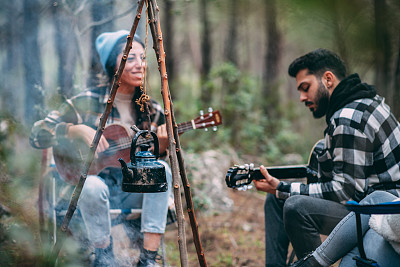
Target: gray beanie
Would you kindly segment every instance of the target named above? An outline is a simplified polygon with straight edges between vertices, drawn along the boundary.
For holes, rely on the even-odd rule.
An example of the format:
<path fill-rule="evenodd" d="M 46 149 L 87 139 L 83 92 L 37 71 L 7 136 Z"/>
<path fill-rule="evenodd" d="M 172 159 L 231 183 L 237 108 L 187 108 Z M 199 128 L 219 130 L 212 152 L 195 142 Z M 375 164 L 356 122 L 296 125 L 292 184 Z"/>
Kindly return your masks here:
<path fill-rule="evenodd" d="M 126 30 L 121 30 L 114 32 L 106 32 L 101 34 L 96 38 L 95 45 L 100 58 L 100 61 L 104 70 L 105 70 L 109 77 L 112 77 L 115 69 L 117 56 L 122 52 L 122 44 L 126 43 L 126 39 L 130 32 Z M 144 46 L 139 36 L 135 34 L 134 40 Z"/>

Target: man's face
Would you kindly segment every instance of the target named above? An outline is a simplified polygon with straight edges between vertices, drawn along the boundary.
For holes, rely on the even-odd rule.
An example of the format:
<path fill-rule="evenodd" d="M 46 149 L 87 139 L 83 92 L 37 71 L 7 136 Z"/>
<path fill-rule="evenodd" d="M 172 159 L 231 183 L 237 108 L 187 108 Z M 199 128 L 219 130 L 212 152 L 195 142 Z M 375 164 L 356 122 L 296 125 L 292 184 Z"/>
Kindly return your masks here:
<path fill-rule="evenodd" d="M 144 54 L 144 49 L 140 43 L 133 41 L 132 43 L 132 47 L 129 53 L 121 78 L 121 84 L 125 84 L 131 86 L 133 91 L 137 87 L 141 85 L 143 73 L 145 67 Z M 121 53 L 117 58 L 117 66 L 121 61 L 123 53 Z"/>
<path fill-rule="evenodd" d="M 297 88 L 300 93 L 300 101 L 305 103 L 305 104 L 310 110 L 313 114 L 314 118 L 319 118 L 323 117 L 326 113 L 329 101 L 330 93 L 322 82 L 320 78 L 317 77 L 313 74 L 308 74 L 308 69 L 305 69 L 298 72 L 296 76 Z"/>

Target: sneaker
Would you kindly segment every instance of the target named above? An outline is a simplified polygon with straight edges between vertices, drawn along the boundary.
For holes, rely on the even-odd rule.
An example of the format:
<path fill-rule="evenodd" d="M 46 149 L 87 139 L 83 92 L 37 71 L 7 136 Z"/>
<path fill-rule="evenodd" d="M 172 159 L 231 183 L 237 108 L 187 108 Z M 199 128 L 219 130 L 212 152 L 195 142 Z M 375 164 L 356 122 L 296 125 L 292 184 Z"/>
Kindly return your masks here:
<path fill-rule="evenodd" d="M 312 254 L 308 254 L 308 255 L 296 262 L 290 265 L 290 267 L 322 267 L 317 261 Z"/>
<path fill-rule="evenodd" d="M 160 267 L 160 266 L 156 261 L 157 255 L 157 251 L 152 251 L 142 248 L 138 264 L 137 263 L 137 267 Z"/>
<path fill-rule="evenodd" d="M 139 263 L 138 261 L 137 267 L 160 267 L 162 266 L 158 264 L 155 260 L 151 259 L 146 259 L 148 260 L 139 260 Z"/>
<path fill-rule="evenodd" d="M 99 248 L 95 248 L 95 261 L 94 259 L 93 266 L 96 267 L 108 267 L 117 266 L 116 263 L 113 251 L 113 241 L 111 236 L 110 240 L 110 244 L 108 247 L 103 249 Z"/>

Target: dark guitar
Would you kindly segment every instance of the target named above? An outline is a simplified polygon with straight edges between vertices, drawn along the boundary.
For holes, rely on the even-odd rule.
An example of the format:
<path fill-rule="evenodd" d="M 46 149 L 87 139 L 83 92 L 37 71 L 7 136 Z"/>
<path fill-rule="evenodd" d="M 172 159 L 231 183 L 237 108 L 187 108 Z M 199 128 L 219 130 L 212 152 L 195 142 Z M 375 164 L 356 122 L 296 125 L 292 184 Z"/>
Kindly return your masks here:
<path fill-rule="evenodd" d="M 267 167 L 268 172 L 273 176 L 278 179 L 286 179 L 303 178 L 307 178 L 307 183 L 312 183 L 318 181 L 318 166 L 317 155 L 322 151 L 323 147 L 323 140 L 319 140 L 314 146 L 309 158 L 309 161 L 307 165 L 279 166 L 271 167 Z M 261 173 L 259 168 L 254 168 L 251 163 L 250 165 L 247 164 L 242 166 L 236 165 L 230 168 L 227 172 L 225 180 L 228 187 L 237 189 L 246 188 L 254 180 L 260 180 L 265 178 Z"/>
<path fill-rule="evenodd" d="M 109 144 L 109 149 L 101 153 L 94 159 L 88 173 L 90 175 L 96 175 L 102 170 L 107 167 L 116 167 L 120 168 L 119 157 L 128 162 L 130 161 L 130 151 L 132 139 L 132 130 L 119 124 L 112 124 L 105 127 L 103 134 Z M 75 185 L 79 181 L 84 161 L 89 152 L 89 148 L 82 140 L 66 140 L 65 143 L 53 147 L 53 154 L 56 167 L 62 179 L 68 183 Z M 215 127 L 222 124 L 222 118 L 219 111 L 215 111 L 202 115 L 190 121 L 178 124 L 178 133 L 181 134 L 190 130 L 197 129 L 206 129 L 210 127 Z M 138 145 L 151 142 L 152 139 L 139 138 L 136 144 Z"/>

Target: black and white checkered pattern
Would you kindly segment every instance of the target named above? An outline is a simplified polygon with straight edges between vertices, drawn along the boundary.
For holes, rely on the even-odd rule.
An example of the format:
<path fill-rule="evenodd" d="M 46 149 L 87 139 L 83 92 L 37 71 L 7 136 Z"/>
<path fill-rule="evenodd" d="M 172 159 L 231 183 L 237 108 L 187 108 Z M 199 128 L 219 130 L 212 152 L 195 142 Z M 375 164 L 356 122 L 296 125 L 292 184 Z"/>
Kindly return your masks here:
<path fill-rule="evenodd" d="M 334 113 L 325 132 L 325 146 L 323 152 L 318 156 L 319 168 L 319 182 L 312 184 L 293 183 L 289 184 L 282 182 L 277 191 L 277 196 L 284 199 L 292 195 L 302 194 L 314 197 L 327 199 L 343 203 L 352 199 L 358 201 L 371 191 L 372 186 L 379 184 L 389 184 L 393 186 L 394 182 L 400 181 L 400 126 L 381 96 L 376 96 L 372 99 L 365 98 L 353 101 Z M 398 196 L 400 195 L 400 189 L 388 189 L 388 191 Z"/>

